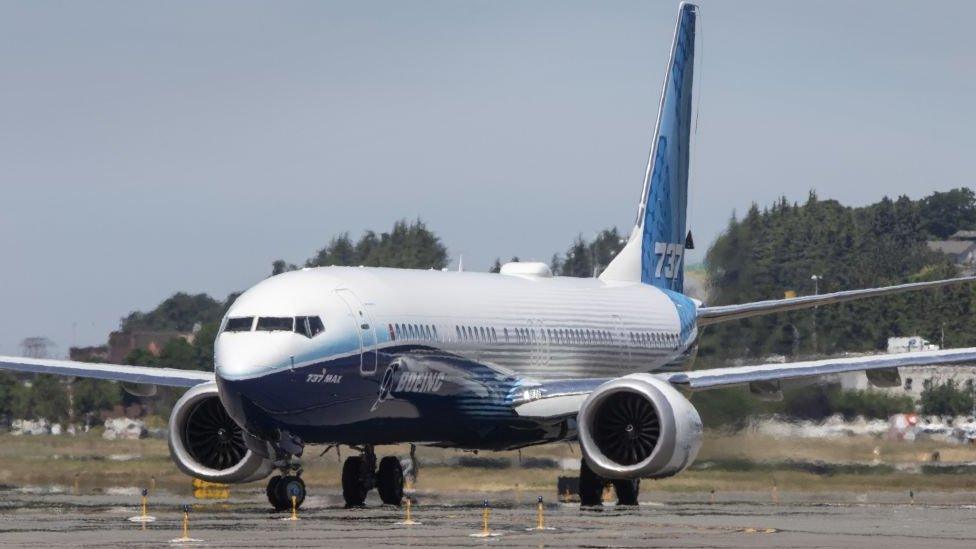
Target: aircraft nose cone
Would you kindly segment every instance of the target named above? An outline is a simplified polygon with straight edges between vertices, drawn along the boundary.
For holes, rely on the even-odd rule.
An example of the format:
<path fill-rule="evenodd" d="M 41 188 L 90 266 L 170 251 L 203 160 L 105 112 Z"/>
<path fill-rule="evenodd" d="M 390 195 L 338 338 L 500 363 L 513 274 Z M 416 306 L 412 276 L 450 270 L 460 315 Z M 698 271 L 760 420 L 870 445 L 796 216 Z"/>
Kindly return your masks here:
<path fill-rule="evenodd" d="M 254 377 L 287 366 L 289 359 L 289 342 L 286 338 L 292 334 L 280 334 L 285 337 L 276 337 L 278 334 L 257 334 L 251 333 L 235 334 L 220 334 L 215 344 L 215 364 L 216 374 L 222 378 L 230 380 Z"/>

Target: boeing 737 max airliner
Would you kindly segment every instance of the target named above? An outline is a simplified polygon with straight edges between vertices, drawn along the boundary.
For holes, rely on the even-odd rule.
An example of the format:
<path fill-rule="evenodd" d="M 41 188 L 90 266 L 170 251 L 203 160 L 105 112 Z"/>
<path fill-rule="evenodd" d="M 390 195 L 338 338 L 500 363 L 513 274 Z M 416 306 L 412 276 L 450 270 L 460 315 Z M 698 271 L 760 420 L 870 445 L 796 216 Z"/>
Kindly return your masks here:
<path fill-rule="evenodd" d="M 635 226 L 626 245 L 598 279 L 557 278 L 542 263 L 509 263 L 498 274 L 371 268 L 330 267 L 305 269 L 268 278 L 243 293 L 227 311 L 215 343 L 215 373 L 0 356 L 1 369 L 190 388 L 177 403 L 168 423 L 172 459 L 187 475 L 222 483 L 250 482 L 270 476 L 267 490 L 270 503 L 279 510 L 290 506 L 290 497 L 305 498 L 300 457 L 307 444 L 343 444 L 360 451 L 343 463 L 342 488 L 347 505 L 360 506 L 374 486 L 384 503 L 399 504 L 403 495 L 403 475 L 399 459 L 390 455 L 377 462 L 377 445 L 411 443 L 470 449 L 510 449 L 558 441 L 578 441 L 582 451 L 580 494 L 583 505 L 598 505 L 605 482 L 614 483 L 620 504 L 636 504 L 640 479 L 676 475 L 692 463 L 702 442 L 702 423 L 686 392 L 748 384 L 756 391 L 776 392 L 781 381 L 864 369 L 875 383 L 896 383 L 898 366 L 955 364 L 976 361 L 975 348 L 691 371 L 701 326 L 734 319 L 972 281 L 963 278 L 709 308 L 683 294 L 683 256 L 687 237 L 686 210 L 697 6 L 681 4 Z"/>

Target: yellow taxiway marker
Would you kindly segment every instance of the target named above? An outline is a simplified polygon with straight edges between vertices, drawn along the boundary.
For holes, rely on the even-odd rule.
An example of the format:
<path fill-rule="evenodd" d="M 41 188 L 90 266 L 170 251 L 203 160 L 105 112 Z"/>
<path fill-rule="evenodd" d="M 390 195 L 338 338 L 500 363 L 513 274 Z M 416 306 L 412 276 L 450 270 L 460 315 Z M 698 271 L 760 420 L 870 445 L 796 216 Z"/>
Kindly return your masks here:
<path fill-rule="evenodd" d="M 146 523 L 155 522 L 156 518 L 147 514 L 147 508 L 148 490 L 144 488 L 141 493 L 141 514 L 137 516 L 129 517 L 129 521 L 145 524 Z"/>

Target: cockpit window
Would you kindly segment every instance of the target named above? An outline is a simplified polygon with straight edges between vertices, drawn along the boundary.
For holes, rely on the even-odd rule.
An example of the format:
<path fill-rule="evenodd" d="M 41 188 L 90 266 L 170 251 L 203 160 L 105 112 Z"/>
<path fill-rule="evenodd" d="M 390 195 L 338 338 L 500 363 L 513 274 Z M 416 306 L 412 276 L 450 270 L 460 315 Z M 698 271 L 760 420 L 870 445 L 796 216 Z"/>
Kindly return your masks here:
<path fill-rule="evenodd" d="M 236 318 L 228 318 L 224 331 L 229 332 L 246 332 L 251 330 L 253 323 L 253 317 L 240 317 Z"/>
<path fill-rule="evenodd" d="M 295 325 L 294 332 L 303 335 L 306 337 L 311 337 L 309 330 L 308 321 L 308 317 L 295 317 Z"/>
<path fill-rule="evenodd" d="M 293 323 L 294 319 L 291 317 L 260 317 L 257 322 L 257 331 L 293 331 Z"/>
<path fill-rule="evenodd" d="M 314 337 L 318 334 L 324 331 L 324 326 L 323 322 L 320 317 L 316 316 L 308 317 L 309 331 L 309 336 Z"/>
<path fill-rule="evenodd" d="M 294 332 L 311 338 L 325 330 L 321 317 L 315 316 L 302 316 L 295 318 L 295 323 Z"/>

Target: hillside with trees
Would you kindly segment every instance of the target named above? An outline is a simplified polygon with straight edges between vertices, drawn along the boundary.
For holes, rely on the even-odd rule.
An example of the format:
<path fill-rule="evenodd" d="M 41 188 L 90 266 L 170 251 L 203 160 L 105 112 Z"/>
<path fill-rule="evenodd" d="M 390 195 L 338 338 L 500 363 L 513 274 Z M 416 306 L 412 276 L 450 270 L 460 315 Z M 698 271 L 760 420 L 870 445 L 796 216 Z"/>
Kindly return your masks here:
<path fill-rule="evenodd" d="M 711 245 L 705 260 L 710 286 L 710 304 L 718 305 L 781 298 L 789 291 L 800 295 L 878 286 L 958 276 L 948 257 L 927 250 L 925 240 L 976 227 L 976 198 L 969 189 L 959 189 L 913 201 L 904 196 L 857 208 L 844 206 L 833 200 L 821 200 L 812 192 L 804 204 L 788 203 L 785 198 L 762 210 L 755 204 L 741 219 L 733 215 L 725 232 Z M 976 344 L 976 324 L 973 286 L 966 285 L 736 321 L 708 328 L 702 338 L 701 357 L 711 361 L 778 354 L 789 357 L 884 349 L 888 337 L 917 334 L 950 347 Z"/>

